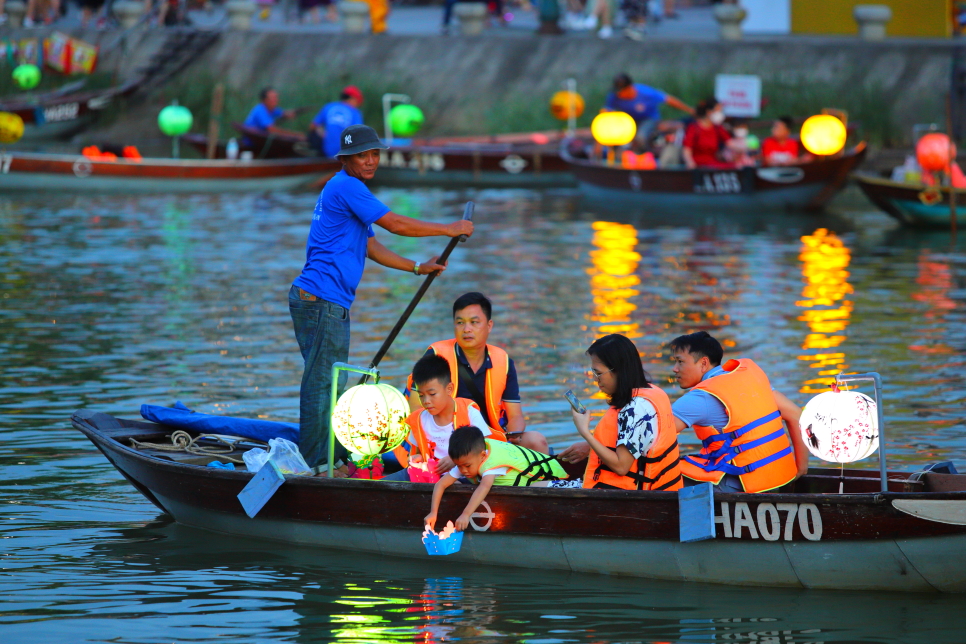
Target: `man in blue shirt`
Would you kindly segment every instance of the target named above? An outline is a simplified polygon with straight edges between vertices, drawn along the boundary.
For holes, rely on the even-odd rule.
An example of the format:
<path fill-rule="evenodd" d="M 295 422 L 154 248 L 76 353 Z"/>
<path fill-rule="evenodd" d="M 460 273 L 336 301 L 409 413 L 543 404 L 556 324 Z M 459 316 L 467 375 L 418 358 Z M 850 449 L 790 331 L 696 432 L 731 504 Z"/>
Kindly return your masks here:
<path fill-rule="evenodd" d="M 387 267 L 423 275 L 444 270 L 435 257 L 422 263 L 399 256 L 376 240 L 371 224 L 376 224 L 392 233 L 410 237 L 472 235 L 472 222 L 462 220 L 449 224 L 430 223 L 393 213 L 370 192 L 365 182 L 372 179 L 379 165 L 380 151 L 386 148 L 372 128 L 364 125 L 353 125 L 341 132 L 341 146 L 337 156 L 344 166 L 324 187 L 314 211 L 306 247 L 306 262 L 289 291 L 289 305 L 296 337 L 305 363 L 300 392 L 300 451 L 310 467 L 327 461 L 327 444 L 330 421 L 331 368 L 334 362 L 347 362 L 349 346 L 349 313 L 367 258 Z"/>
<path fill-rule="evenodd" d="M 279 93 L 273 88 L 269 87 L 262 90 L 259 94 L 260 102 L 252 108 L 244 122 L 244 126 L 270 133 L 289 133 L 288 131 L 275 127 L 275 123 L 280 120 L 292 118 L 295 114 L 295 110 L 284 110 L 279 107 Z"/>
<path fill-rule="evenodd" d="M 309 137 L 309 143 L 326 157 L 334 157 L 338 154 L 340 147 L 340 135 L 344 129 L 352 125 L 363 124 L 363 116 L 359 109 L 363 101 L 363 96 L 360 90 L 354 86 L 347 86 L 342 90 L 339 101 L 329 103 L 324 106 L 313 120 Z"/>
<path fill-rule="evenodd" d="M 693 115 L 695 110 L 684 103 L 679 99 L 660 90 L 640 83 L 635 84 L 626 72 L 616 75 L 613 81 L 613 91 L 607 95 L 604 111 L 623 111 L 634 118 L 638 125 L 637 135 L 636 139 L 642 144 L 647 144 L 660 119 L 659 105 L 666 104 L 674 108 Z"/>

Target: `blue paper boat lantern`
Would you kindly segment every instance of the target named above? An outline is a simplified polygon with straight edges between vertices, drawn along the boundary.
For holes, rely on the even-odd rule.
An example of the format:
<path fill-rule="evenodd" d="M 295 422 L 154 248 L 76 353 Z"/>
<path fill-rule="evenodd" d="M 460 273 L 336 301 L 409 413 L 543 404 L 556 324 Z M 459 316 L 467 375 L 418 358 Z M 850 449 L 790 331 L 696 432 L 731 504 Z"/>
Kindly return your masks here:
<path fill-rule="evenodd" d="M 451 534 L 448 538 L 440 539 L 438 535 L 434 533 L 428 533 L 422 539 L 427 551 L 428 555 L 447 555 L 459 552 L 462 542 L 464 532 L 456 532 Z"/>

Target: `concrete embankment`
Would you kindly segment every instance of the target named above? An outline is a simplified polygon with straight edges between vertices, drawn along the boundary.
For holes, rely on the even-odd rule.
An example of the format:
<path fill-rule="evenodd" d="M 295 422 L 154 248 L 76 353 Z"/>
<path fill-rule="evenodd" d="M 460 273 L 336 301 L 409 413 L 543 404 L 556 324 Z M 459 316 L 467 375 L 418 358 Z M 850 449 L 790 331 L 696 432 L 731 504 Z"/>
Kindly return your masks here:
<path fill-rule="evenodd" d="M 588 102 L 587 122 L 598 106 L 615 71 L 628 71 L 636 80 L 657 85 L 692 102 L 712 93 L 715 73 L 759 74 L 763 79 L 767 115 L 793 113 L 802 116 L 826 106 L 843 108 L 865 125 L 867 135 L 880 144 L 902 145 L 916 122 L 943 122 L 954 48 L 949 42 L 895 39 L 873 44 L 849 38 L 776 38 L 727 43 L 716 40 L 602 40 L 584 36 L 544 37 L 364 36 L 225 31 L 219 40 L 175 78 L 140 104 L 121 111 L 113 124 L 103 124 L 96 136 L 140 138 L 157 131 L 153 122 L 159 106 L 174 97 L 195 110 L 197 130 L 204 129 L 211 86 L 218 81 L 226 83 L 226 120 L 242 118 L 264 84 L 280 88 L 285 106 L 318 105 L 332 99 L 339 86 L 354 82 L 367 92 L 367 121 L 380 123 L 378 96 L 387 91 L 408 93 L 427 115 L 427 134 L 464 134 L 555 127 L 546 105 L 549 97 L 569 77 L 575 78 Z M 156 29 L 128 39 L 125 48 L 106 52 L 101 67 L 116 65 L 122 78 L 130 75 L 162 44 L 166 32 Z M 110 36 L 79 34 L 106 41 Z"/>

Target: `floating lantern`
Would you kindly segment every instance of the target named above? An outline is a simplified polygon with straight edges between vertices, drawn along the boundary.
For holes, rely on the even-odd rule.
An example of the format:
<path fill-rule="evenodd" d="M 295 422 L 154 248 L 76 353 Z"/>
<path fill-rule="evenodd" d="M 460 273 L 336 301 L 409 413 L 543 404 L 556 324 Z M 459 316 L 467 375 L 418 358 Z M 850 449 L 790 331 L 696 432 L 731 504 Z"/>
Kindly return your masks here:
<path fill-rule="evenodd" d="M 624 112 L 615 111 L 613 112 L 604 112 L 595 117 L 591 125 L 591 131 L 595 140 L 602 145 L 609 146 L 619 146 L 628 144 L 634 139 L 637 129 L 637 124 L 631 116 Z"/>
<path fill-rule="evenodd" d="M 410 104 L 400 104 L 391 109 L 389 115 L 390 126 L 394 135 L 402 137 L 410 137 L 416 134 L 422 127 L 425 121 L 424 115 L 420 108 Z"/>
<path fill-rule="evenodd" d="M 0 112 L 0 144 L 10 144 L 15 143 L 23 136 L 24 130 L 24 123 L 22 119 L 18 114 L 7 112 Z"/>
<path fill-rule="evenodd" d="M 852 391 L 827 391 L 816 396 L 807 403 L 800 418 L 800 424 L 803 440 L 812 454 L 824 461 L 838 463 L 850 463 L 865 458 L 874 453 L 878 446 L 878 423 L 876 401 L 861 393 Z"/>
<path fill-rule="evenodd" d="M 37 65 L 29 64 L 21 64 L 14 68 L 12 75 L 14 82 L 22 89 L 28 90 L 37 86 L 41 79 L 41 73 L 40 69 Z"/>
<path fill-rule="evenodd" d="M 191 129 L 193 122 L 193 117 L 189 109 L 183 106 L 177 105 L 169 105 L 161 110 L 158 116 L 158 125 L 160 129 L 165 135 L 175 137 L 180 136 L 186 133 Z"/>
<path fill-rule="evenodd" d="M 571 118 L 579 118 L 582 114 L 585 107 L 585 103 L 583 98 L 580 94 L 570 91 L 558 91 L 552 97 L 550 101 L 550 110 L 552 115 L 559 120 L 565 121 Z"/>
<path fill-rule="evenodd" d="M 463 532 L 457 532 L 452 521 L 448 521 L 445 527 L 441 532 L 437 533 L 427 525 L 423 534 L 422 540 L 429 555 L 446 555 L 455 553 L 459 551 L 461 546 L 463 536 Z"/>
<path fill-rule="evenodd" d="M 916 153 L 917 161 L 924 170 L 932 172 L 948 170 L 950 164 L 950 160 L 955 158 L 955 145 L 951 143 L 949 137 L 942 133 L 928 133 L 920 138 L 916 146 Z"/>
<path fill-rule="evenodd" d="M 365 456 L 373 456 L 387 452 L 399 446 L 406 439 L 410 430 L 406 420 L 410 412 L 408 402 L 399 390 L 387 384 L 363 384 L 348 389 L 339 399 L 332 417 L 332 428 L 341 443 L 350 451 Z"/>
<path fill-rule="evenodd" d="M 801 130 L 801 142 L 810 153 L 820 156 L 828 156 L 836 154 L 844 148 L 847 136 L 846 128 L 843 122 L 835 116 L 825 114 L 809 117 L 803 124 Z"/>

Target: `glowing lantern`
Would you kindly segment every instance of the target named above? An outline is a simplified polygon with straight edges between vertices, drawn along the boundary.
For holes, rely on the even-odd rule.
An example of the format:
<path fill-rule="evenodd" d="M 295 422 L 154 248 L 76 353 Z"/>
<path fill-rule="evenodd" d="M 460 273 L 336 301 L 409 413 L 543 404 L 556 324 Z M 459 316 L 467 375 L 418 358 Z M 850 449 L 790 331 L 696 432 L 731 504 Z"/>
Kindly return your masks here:
<path fill-rule="evenodd" d="M 365 456 L 372 456 L 388 452 L 398 446 L 406 439 L 410 430 L 406 420 L 410 412 L 408 400 L 395 388 L 385 384 L 366 384 L 353 387 L 344 392 L 338 401 L 332 419 L 332 428 L 340 442 L 350 451 Z"/>
<path fill-rule="evenodd" d="M 575 92 L 565 91 L 558 91 L 552 97 L 550 103 L 550 110 L 553 116 L 559 120 L 565 121 L 571 118 L 579 118 L 582 114 L 585 107 L 585 103 L 583 97 L 579 94 Z"/>
<path fill-rule="evenodd" d="M 177 105 L 169 105 L 161 110 L 158 116 L 158 126 L 165 135 L 177 137 L 182 135 L 188 132 L 192 126 L 193 122 L 193 117 L 189 109 L 183 106 Z"/>
<path fill-rule="evenodd" d="M 13 69 L 12 77 L 16 84 L 22 89 L 31 89 L 37 86 L 41 79 L 41 72 L 38 66 L 31 64 L 21 64 Z"/>
<path fill-rule="evenodd" d="M 595 117 L 591 125 L 591 131 L 595 140 L 602 145 L 609 146 L 619 146 L 628 144 L 634 139 L 637 129 L 637 124 L 628 113 L 615 111 L 613 112 L 604 112 Z"/>
<path fill-rule="evenodd" d="M 951 144 L 949 137 L 945 134 L 939 133 L 928 133 L 921 137 L 916 146 L 916 154 L 918 162 L 923 169 L 931 172 L 942 171 L 948 169 L 951 158 L 955 159 L 955 145 Z"/>
<path fill-rule="evenodd" d="M 390 122 L 390 126 L 394 135 L 405 137 L 409 137 L 415 135 L 421 128 L 426 120 L 423 113 L 418 107 L 408 104 L 401 104 L 391 108 L 389 116 Z"/>
<path fill-rule="evenodd" d="M 876 403 L 870 397 L 855 391 L 827 391 L 816 396 L 807 403 L 800 418 L 800 426 L 803 440 L 812 454 L 828 462 L 848 463 L 860 460 L 874 453 L 878 446 L 878 424 Z"/>
<path fill-rule="evenodd" d="M 0 112 L 0 143 L 5 144 L 10 144 L 15 143 L 23 136 L 24 130 L 24 123 L 21 117 L 17 114 L 6 112 Z"/>
<path fill-rule="evenodd" d="M 803 123 L 801 130 L 801 142 L 810 153 L 821 156 L 829 156 L 837 153 L 842 150 L 846 142 L 847 134 L 845 126 L 842 121 L 834 116 L 826 114 L 812 116 Z"/>
<path fill-rule="evenodd" d="M 759 137 L 755 135 L 748 135 L 746 138 L 746 145 L 748 151 L 756 151 L 760 149 L 761 145 Z"/>

